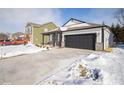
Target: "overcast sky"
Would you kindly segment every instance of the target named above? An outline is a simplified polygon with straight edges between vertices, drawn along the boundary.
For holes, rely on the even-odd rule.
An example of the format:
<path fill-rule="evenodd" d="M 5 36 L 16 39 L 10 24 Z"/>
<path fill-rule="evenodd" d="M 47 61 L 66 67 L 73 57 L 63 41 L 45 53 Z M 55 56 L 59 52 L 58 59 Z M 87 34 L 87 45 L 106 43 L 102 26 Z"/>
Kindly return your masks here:
<path fill-rule="evenodd" d="M 50 9 L 38 8 L 32 9 L 34 8 L 26 9 L 24 8 L 20 9 L 16 8 L 12 9 L 8 8 L 9 9 L 2 9 L 1 7 L 0 12 L 0 32 L 8 32 L 12 33 L 17 32 L 24 32 L 24 29 L 27 22 L 32 22 L 36 23 L 43 24 L 47 22 L 54 22 L 57 26 L 61 26 L 67 21 L 71 18 L 75 18 L 86 22 L 96 23 L 100 23 L 100 24 L 104 21 L 105 24 L 110 25 L 113 23 L 117 23 L 117 21 L 114 17 L 114 15 L 117 10 L 118 9 L 95 9 L 91 8 L 91 9 L 82 8 L 82 9 L 75 8 L 67 9 L 69 8 L 61 9 Z"/>

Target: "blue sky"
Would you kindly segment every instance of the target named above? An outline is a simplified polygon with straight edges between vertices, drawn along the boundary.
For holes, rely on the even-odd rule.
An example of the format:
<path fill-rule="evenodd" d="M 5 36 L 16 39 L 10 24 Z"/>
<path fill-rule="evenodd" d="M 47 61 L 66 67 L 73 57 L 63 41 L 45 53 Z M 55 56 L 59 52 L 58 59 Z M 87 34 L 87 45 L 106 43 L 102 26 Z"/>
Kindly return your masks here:
<path fill-rule="evenodd" d="M 66 22 L 69 18 L 74 17 L 72 18 L 76 18 L 83 21 L 89 22 L 93 23 L 91 22 L 96 23 L 100 23 L 100 25 L 103 21 L 108 25 L 110 25 L 112 23 L 117 23 L 117 21 L 114 16 L 115 12 L 116 14 L 117 9 L 116 8 L 110 9 L 105 8 L 103 9 L 97 8 L 99 9 L 91 8 L 84 8 L 78 9 L 80 8 L 76 9 L 72 9 L 74 8 L 70 9 L 61 9 L 62 13 L 62 15 L 61 15 L 64 19 L 63 18 L 63 22 Z"/>
<path fill-rule="evenodd" d="M 61 8 L 55 9 L 57 8 L 52 9 L 38 8 L 32 8 L 28 9 L 22 8 L 21 9 L 17 8 L 13 8 L 3 9 L 1 7 L 0 12 L 0 32 L 8 32 L 12 33 L 17 32 L 24 32 L 24 29 L 27 22 L 32 22 L 36 23 L 43 24 L 47 22 L 51 22 L 51 21 L 55 23 L 56 25 L 61 26 L 67 21 L 71 18 L 75 18 L 86 22 L 96 23 L 100 23 L 100 24 L 104 21 L 105 24 L 110 25 L 113 23 L 117 23 L 117 21 L 114 17 L 114 15 L 117 10 L 117 9 L 114 8 L 112 9 L 103 8 L 105 9 L 96 8 L 98 9 L 92 8 L 65 8 L 59 9 Z"/>

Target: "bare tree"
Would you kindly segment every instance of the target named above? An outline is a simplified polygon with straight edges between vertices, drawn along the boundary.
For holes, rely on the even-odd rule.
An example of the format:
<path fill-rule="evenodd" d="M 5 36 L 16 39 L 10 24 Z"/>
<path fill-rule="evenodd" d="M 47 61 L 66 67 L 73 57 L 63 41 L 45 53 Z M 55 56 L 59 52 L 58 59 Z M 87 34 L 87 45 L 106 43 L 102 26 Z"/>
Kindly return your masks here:
<path fill-rule="evenodd" d="M 4 33 L 0 33 L 0 40 L 7 40 L 8 39 L 8 35 Z"/>
<path fill-rule="evenodd" d="M 124 8 L 121 8 L 117 10 L 115 17 L 118 21 L 120 25 L 122 25 L 124 28 Z"/>

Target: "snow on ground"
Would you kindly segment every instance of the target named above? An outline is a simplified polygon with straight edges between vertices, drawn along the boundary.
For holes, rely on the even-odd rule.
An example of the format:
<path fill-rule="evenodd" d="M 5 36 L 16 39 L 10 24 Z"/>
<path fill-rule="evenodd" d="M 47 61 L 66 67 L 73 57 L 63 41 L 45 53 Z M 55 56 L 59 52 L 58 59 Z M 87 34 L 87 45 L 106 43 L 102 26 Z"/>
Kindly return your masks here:
<path fill-rule="evenodd" d="M 41 81 L 39 84 L 44 84 L 61 85 L 73 85 L 96 84 L 124 84 L 124 65 L 124 48 L 124 44 L 122 47 L 122 45 L 112 49 L 114 50 L 110 53 L 106 52 L 96 52 L 91 54 L 86 57 L 85 56 L 79 57 L 77 57 L 77 59 L 66 67 L 62 69 L 57 72 L 52 74 L 48 77 Z"/>
<path fill-rule="evenodd" d="M 25 45 L 15 45 L 5 46 L 1 46 L 0 49 L 0 56 L 1 58 L 5 58 L 19 55 L 26 54 L 35 53 L 39 52 L 43 50 L 47 50 L 44 48 L 40 48 L 32 44 L 27 44 Z"/>

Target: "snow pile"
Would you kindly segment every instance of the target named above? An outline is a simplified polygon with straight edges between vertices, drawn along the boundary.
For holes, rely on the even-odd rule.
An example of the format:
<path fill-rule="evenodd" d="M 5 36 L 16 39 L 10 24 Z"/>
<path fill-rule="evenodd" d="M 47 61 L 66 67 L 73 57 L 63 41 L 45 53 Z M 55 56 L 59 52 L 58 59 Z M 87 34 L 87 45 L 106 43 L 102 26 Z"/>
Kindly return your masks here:
<path fill-rule="evenodd" d="M 15 56 L 25 54 L 35 53 L 39 52 L 43 50 L 46 50 L 46 48 L 40 48 L 32 44 L 29 44 L 25 45 L 17 45 L 5 46 L 1 46 L 0 49 L 0 56 L 3 58 Z"/>
<path fill-rule="evenodd" d="M 118 44 L 117 47 L 120 48 L 124 48 L 124 44 Z"/>
<path fill-rule="evenodd" d="M 62 85 L 72 85 L 93 84 L 124 84 L 124 65 L 123 60 L 124 62 L 124 49 L 122 48 L 113 48 L 113 49 L 112 53 L 100 52 L 93 53 L 89 55 L 86 57 L 77 58 L 77 60 L 63 70 L 61 70 L 54 74 L 48 78 L 44 79 L 40 84 L 45 84 Z"/>

